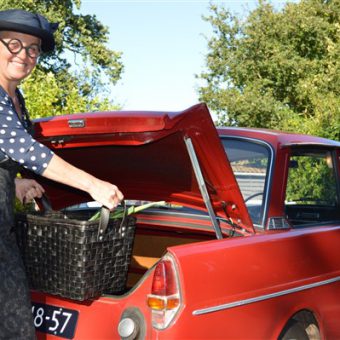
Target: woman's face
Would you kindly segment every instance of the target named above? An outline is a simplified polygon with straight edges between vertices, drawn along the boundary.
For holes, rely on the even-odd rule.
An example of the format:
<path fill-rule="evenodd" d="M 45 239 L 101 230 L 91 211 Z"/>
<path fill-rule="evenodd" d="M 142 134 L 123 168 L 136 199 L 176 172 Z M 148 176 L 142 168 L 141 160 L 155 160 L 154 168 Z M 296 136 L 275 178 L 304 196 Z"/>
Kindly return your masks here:
<path fill-rule="evenodd" d="M 19 82 L 30 74 L 34 68 L 37 62 L 37 58 L 33 58 L 29 56 L 24 48 L 17 54 L 12 54 L 4 44 L 0 42 L 0 78 L 10 81 L 15 81 Z M 23 46 L 26 47 L 31 45 L 36 44 L 40 46 L 40 39 L 37 37 L 22 33 L 9 31 L 0 31 L 0 37 L 5 43 L 9 43 L 11 39 L 16 39 L 20 40 Z"/>

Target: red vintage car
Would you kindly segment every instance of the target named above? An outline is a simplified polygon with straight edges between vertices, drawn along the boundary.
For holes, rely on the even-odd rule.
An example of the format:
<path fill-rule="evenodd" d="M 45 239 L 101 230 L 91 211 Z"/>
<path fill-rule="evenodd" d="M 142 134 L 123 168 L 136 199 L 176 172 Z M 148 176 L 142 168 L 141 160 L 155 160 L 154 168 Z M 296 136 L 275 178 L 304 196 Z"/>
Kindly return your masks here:
<path fill-rule="evenodd" d="M 39 120 L 34 123 L 38 139 L 74 165 L 118 185 L 128 202 L 166 202 L 135 214 L 136 229 L 125 289 L 119 293 L 105 292 L 97 297 L 81 301 L 32 290 L 34 320 L 39 339 L 215 339 L 340 339 L 340 143 L 316 137 L 258 129 L 234 128 L 215 128 L 206 105 L 200 104 L 181 112 L 108 112 L 71 115 Z M 89 201 L 90 197 L 79 191 L 38 177 L 45 189 L 55 211 Z"/>

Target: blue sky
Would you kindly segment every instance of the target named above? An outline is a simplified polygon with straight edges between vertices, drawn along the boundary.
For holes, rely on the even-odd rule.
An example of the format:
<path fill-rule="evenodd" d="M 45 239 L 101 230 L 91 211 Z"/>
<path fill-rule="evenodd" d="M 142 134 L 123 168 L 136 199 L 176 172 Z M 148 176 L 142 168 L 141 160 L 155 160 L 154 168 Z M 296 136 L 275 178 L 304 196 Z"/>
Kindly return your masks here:
<path fill-rule="evenodd" d="M 176 111 L 183 110 L 198 102 L 197 88 L 199 82 L 194 75 L 201 73 L 205 64 L 204 58 L 207 52 L 207 41 L 204 36 L 211 37 L 211 25 L 202 19 L 202 15 L 209 15 L 209 1 L 202 0 L 192 1 L 161 0 L 153 1 L 123 0 L 99 1 L 83 0 L 80 12 L 84 14 L 94 14 L 104 25 L 108 26 L 110 34 L 109 47 L 114 50 L 123 52 L 122 61 L 125 67 L 122 78 L 116 86 L 112 88 L 111 99 L 120 104 L 124 110 L 157 110 Z M 245 8 L 255 8 L 257 1 L 241 0 L 239 1 L 212 1 L 216 4 L 222 4 L 233 12 L 245 16 Z M 279 5 L 285 1 L 273 0 L 272 3 Z"/>

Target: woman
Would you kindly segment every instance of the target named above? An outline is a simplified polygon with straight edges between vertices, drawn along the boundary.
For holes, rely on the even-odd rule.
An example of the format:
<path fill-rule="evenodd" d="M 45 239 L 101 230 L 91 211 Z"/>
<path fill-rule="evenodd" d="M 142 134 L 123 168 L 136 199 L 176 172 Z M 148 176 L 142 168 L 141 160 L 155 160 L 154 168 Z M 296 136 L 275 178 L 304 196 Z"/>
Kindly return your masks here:
<path fill-rule="evenodd" d="M 94 200 L 112 209 L 117 206 L 124 197 L 116 186 L 96 178 L 64 161 L 45 146 L 39 143 L 31 137 L 31 126 L 22 96 L 17 87 L 33 70 L 41 52 L 51 52 L 55 46 L 55 42 L 53 34 L 58 25 L 49 23 L 43 16 L 21 10 L 7 10 L 0 13 L 0 184 L 0 339 L 26 339 L 35 339 L 35 334 L 32 318 L 28 287 L 20 255 L 16 246 L 12 229 L 14 221 L 13 207 L 15 195 L 23 202 L 42 195 L 44 190 L 35 180 L 19 179 L 15 178 L 20 166 L 48 178 L 84 191 L 90 194 Z"/>

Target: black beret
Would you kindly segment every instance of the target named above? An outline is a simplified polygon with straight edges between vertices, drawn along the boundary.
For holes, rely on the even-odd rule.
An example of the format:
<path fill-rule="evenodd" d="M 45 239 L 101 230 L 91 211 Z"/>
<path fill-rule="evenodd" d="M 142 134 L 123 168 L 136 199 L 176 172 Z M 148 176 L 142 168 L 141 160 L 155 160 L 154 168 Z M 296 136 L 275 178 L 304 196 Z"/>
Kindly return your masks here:
<path fill-rule="evenodd" d="M 54 33 L 58 27 L 58 23 L 51 23 L 43 16 L 39 14 L 29 12 L 24 10 L 16 9 L 0 11 L 0 31 L 13 31 L 27 34 L 35 36 L 41 39 L 42 44 L 41 45 L 42 51 L 47 52 L 54 50 L 55 44 Z"/>

